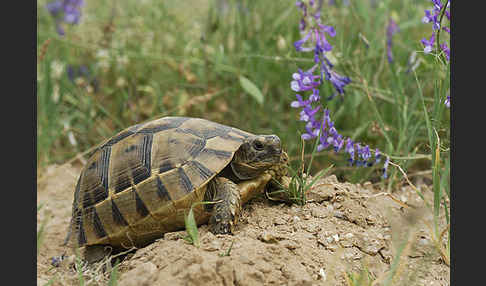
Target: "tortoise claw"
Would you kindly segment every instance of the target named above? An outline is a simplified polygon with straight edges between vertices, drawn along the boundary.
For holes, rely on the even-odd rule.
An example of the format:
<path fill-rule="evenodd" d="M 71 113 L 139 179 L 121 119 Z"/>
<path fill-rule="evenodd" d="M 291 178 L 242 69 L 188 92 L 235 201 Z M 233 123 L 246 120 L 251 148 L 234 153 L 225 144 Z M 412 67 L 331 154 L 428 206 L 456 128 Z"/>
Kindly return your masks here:
<path fill-rule="evenodd" d="M 212 233 L 215 234 L 232 234 L 233 232 L 233 227 L 231 222 L 220 222 L 212 225 L 211 230 Z"/>
<path fill-rule="evenodd" d="M 213 180 L 208 187 L 210 192 L 214 194 L 213 200 L 215 203 L 212 210 L 212 214 L 209 221 L 211 228 L 211 232 L 214 234 L 229 234 L 233 233 L 234 227 L 237 222 L 241 208 L 241 202 L 240 193 L 237 185 L 228 179 L 223 177 L 218 177 Z"/>

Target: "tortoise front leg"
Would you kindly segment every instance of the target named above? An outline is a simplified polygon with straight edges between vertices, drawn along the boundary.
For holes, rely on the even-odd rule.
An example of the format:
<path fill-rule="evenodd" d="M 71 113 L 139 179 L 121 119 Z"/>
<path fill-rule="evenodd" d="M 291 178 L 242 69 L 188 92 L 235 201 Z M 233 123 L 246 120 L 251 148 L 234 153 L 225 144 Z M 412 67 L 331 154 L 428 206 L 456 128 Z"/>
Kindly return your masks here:
<path fill-rule="evenodd" d="M 212 234 L 226 234 L 233 233 L 234 227 L 236 225 L 241 209 L 241 200 L 239 188 L 235 183 L 228 179 L 223 177 L 217 177 L 209 182 L 207 191 L 206 198 L 215 203 L 206 205 L 212 212 L 209 223 Z"/>

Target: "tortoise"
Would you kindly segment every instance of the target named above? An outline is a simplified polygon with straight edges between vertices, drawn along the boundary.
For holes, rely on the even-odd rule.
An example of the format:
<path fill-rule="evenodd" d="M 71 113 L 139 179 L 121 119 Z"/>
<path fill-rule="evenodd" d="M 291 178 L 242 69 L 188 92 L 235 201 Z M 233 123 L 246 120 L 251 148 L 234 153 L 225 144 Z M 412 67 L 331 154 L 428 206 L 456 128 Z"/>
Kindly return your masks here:
<path fill-rule="evenodd" d="M 97 261 L 107 254 L 99 249 L 110 246 L 111 250 L 121 250 L 133 247 L 142 247 L 170 232 L 184 229 L 184 216 L 195 202 L 208 201 L 213 204 L 196 204 L 193 208 L 195 218 L 198 225 L 209 222 L 211 232 L 215 234 L 233 234 L 242 205 L 257 193 L 261 192 L 272 179 L 280 180 L 286 176 L 288 156 L 282 149 L 279 137 L 275 135 L 257 135 L 204 119 L 185 117 L 164 117 L 152 121 L 132 126 L 101 143 L 91 154 L 81 172 L 74 191 L 71 220 L 65 243 L 75 247 L 84 247 L 85 260 Z"/>

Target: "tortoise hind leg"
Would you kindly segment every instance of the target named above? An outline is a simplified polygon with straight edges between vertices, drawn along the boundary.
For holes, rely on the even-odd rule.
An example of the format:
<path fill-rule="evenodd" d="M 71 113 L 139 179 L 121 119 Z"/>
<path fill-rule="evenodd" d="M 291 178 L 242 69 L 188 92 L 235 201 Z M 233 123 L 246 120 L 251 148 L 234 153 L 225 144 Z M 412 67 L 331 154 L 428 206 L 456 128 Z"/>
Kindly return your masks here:
<path fill-rule="evenodd" d="M 215 234 L 226 234 L 233 233 L 234 227 L 236 225 L 241 209 L 241 201 L 239 188 L 235 183 L 228 179 L 223 177 L 216 177 L 210 183 L 209 181 L 206 197 L 209 200 L 216 203 L 206 205 L 208 210 L 213 210 L 209 222 L 211 232 Z"/>
<path fill-rule="evenodd" d="M 110 254 L 111 252 L 111 247 L 110 247 L 106 245 L 87 245 L 86 247 L 85 245 L 84 255 L 84 259 L 90 264 L 100 261 Z"/>

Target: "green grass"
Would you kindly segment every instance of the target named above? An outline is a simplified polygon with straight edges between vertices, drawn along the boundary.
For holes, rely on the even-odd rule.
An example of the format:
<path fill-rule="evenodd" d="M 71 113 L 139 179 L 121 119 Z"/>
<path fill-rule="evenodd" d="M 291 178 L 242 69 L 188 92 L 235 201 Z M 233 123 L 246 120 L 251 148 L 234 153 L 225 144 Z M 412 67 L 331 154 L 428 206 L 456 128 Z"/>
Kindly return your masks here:
<path fill-rule="evenodd" d="M 294 1 L 243 1 L 230 0 L 226 1 L 85 1 L 81 24 L 66 28 L 66 34 L 63 38 L 56 34 L 54 22 L 44 7 L 47 1 L 39 0 L 38 4 L 37 119 L 37 160 L 39 169 L 51 163 L 62 163 L 85 151 L 128 126 L 159 117 L 176 115 L 202 117 L 256 133 L 278 134 L 290 156 L 292 169 L 298 170 L 302 164 L 300 135 L 304 130 L 304 124 L 298 121 L 298 111 L 289 106 L 295 95 L 290 88 L 291 75 L 299 68 L 305 69 L 312 65 L 312 55 L 295 52 L 292 43 L 300 39 L 298 28 L 299 14 Z M 450 65 L 439 58 L 424 54 L 420 39 L 431 34 L 431 25 L 420 22 L 425 10 L 432 5 L 426 0 L 407 1 L 385 0 L 371 6 L 370 1 L 352 1 L 348 7 L 337 1 L 337 6 L 323 6 L 322 21 L 335 27 L 337 36 L 329 40 L 334 47 L 331 55 L 336 71 L 353 79 L 343 99 L 324 101 L 339 132 L 344 136 L 382 150 L 409 175 L 419 172 L 430 172 L 433 183 L 434 201 L 431 207 L 435 218 L 434 235 L 439 242 L 443 230 L 439 228 L 439 214 L 444 213 L 448 224 L 449 178 L 450 114 L 443 102 L 449 90 Z M 407 183 L 398 168 L 390 166 L 389 180 L 382 180 L 380 165 L 369 168 L 348 167 L 345 155 L 323 150 L 313 155 L 311 163 L 305 156 L 309 174 L 314 174 L 333 165 L 332 171 L 341 180 L 356 182 L 371 181 L 391 192 L 396 186 Z M 401 29 L 393 38 L 394 62 L 390 64 L 386 58 L 386 25 L 389 17 L 393 17 Z M 66 75 L 67 65 L 86 65 L 92 77 L 71 82 Z M 407 73 L 408 60 L 414 51 L 420 63 L 413 73 Z M 324 99 L 334 92 L 330 83 L 325 83 L 319 91 Z M 314 142 L 306 142 L 305 150 L 313 150 Z M 228 3 L 223 10 L 218 4 L 222 2 Z M 449 252 L 449 241 L 444 251 Z M 96 77 L 97 87 L 92 81 Z"/>
<path fill-rule="evenodd" d="M 119 274 L 118 270 L 119 264 L 120 263 L 116 262 L 114 267 L 112 269 L 110 273 L 110 278 L 108 284 L 110 286 L 114 286 L 118 285 Z"/>

